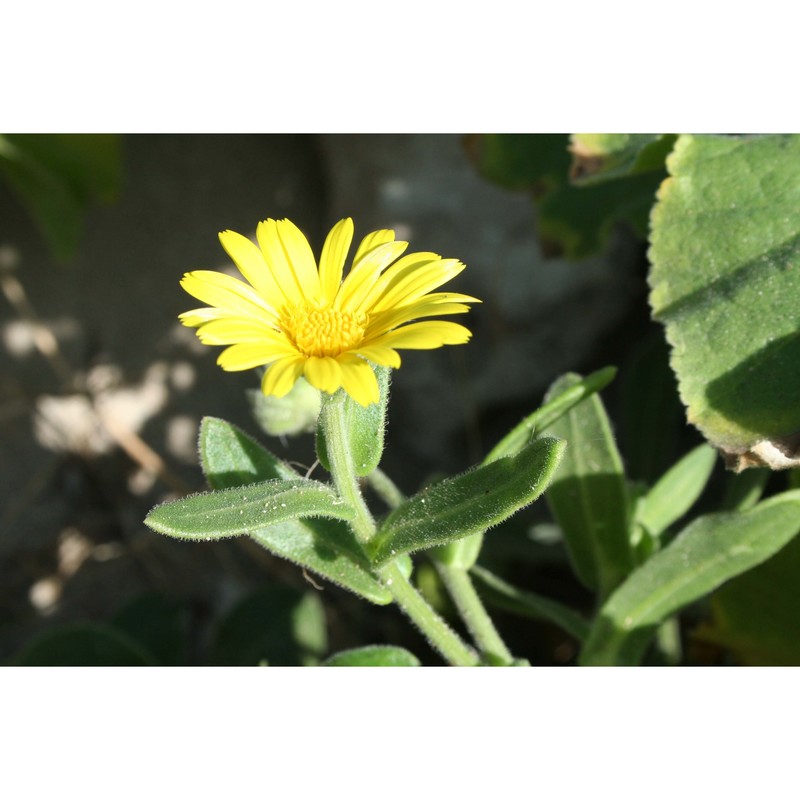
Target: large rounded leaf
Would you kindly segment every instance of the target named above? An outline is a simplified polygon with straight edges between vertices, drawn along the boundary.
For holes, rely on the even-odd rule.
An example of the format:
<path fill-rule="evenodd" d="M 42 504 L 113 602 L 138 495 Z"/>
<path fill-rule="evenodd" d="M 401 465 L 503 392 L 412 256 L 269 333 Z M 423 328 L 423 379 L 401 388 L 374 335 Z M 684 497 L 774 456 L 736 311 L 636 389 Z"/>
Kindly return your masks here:
<path fill-rule="evenodd" d="M 655 318 L 663 322 L 672 348 L 671 361 L 690 422 L 697 426 L 711 443 L 726 453 L 730 465 L 738 469 L 764 463 L 776 469 L 797 465 L 800 434 L 800 266 L 800 136 L 769 135 L 755 137 L 681 136 L 667 162 L 670 177 L 661 185 L 651 221 L 651 304 Z"/>

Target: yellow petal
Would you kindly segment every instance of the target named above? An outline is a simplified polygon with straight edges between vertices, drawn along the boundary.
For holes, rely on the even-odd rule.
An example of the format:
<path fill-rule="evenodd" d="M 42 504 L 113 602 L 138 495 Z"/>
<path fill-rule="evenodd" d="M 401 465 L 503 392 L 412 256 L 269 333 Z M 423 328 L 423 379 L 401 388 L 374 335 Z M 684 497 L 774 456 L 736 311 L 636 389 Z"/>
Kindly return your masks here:
<path fill-rule="evenodd" d="M 380 393 L 376 377 L 373 370 L 368 363 L 356 356 L 346 354 L 337 359 L 341 369 L 341 384 L 346 392 L 358 403 L 363 407 L 380 401 Z"/>
<path fill-rule="evenodd" d="M 240 317 L 227 317 L 206 322 L 198 329 L 197 334 L 201 342 L 210 345 L 222 345 L 240 343 L 257 343 L 266 344 L 292 352 L 294 349 L 284 334 L 277 331 L 264 322 L 250 318 Z"/>
<path fill-rule="evenodd" d="M 455 277 L 465 268 L 464 264 L 455 259 L 443 259 L 412 271 L 408 270 L 399 274 L 389 284 L 386 290 L 373 306 L 371 312 L 381 311 L 391 307 L 403 306 L 410 303 Z"/>
<path fill-rule="evenodd" d="M 388 347 L 372 345 L 370 346 L 360 347 L 351 352 L 355 355 L 359 355 L 379 365 L 396 369 L 400 367 L 401 363 L 401 357 L 396 351 Z"/>
<path fill-rule="evenodd" d="M 286 253 L 288 261 L 292 268 L 304 297 L 316 301 L 320 300 L 320 282 L 316 262 L 308 240 L 295 224 L 287 219 L 277 221 L 277 231 L 282 245 Z"/>
<path fill-rule="evenodd" d="M 405 256 L 392 265 L 375 281 L 370 289 L 360 302 L 359 311 L 370 312 L 381 297 L 385 294 L 389 287 L 393 285 L 403 276 L 415 273 L 422 268 L 431 264 L 441 262 L 440 256 L 430 252 L 415 252 Z"/>
<path fill-rule="evenodd" d="M 458 314 L 466 313 L 470 310 L 470 306 L 460 303 L 424 302 L 426 298 L 424 297 L 418 301 L 408 306 L 390 309 L 370 316 L 369 324 L 366 333 L 367 338 L 389 331 L 403 324 L 414 320 L 432 316 Z"/>
<path fill-rule="evenodd" d="M 323 303 L 328 304 L 332 303 L 341 284 L 345 261 L 352 241 L 354 230 L 352 218 L 347 218 L 342 220 L 333 227 L 325 241 L 320 259 L 319 277 Z"/>
<path fill-rule="evenodd" d="M 277 285 L 291 307 L 300 304 L 305 300 L 301 285 L 293 268 L 290 264 L 279 233 L 276 220 L 268 219 L 259 223 L 257 227 L 257 239 L 267 264 Z"/>
<path fill-rule="evenodd" d="M 278 397 L 283 397 L 290 391 L 303 372 L 305 359 L 301 356 L 292 356 L 278 360 L 268 368 L 262 379 L 262 392 L 266 395 L 272 395 Z"/>
<path fill-rule="evenodd" d="M 403 253 L 408 246 L 407 242 L 388 242 L 371 250 L 353 267 L 341 286 L 334 303 L 335 308 L 353 311 L 357 311 L 362 299 L 368 294 L 381 272 Z"/>
<path fill-rule="evenodd" d="M 284 302 L 284 297 L 267 265 L 262 252 L 256 245 L 247 238 L 233 231 L 227 230 L 218 234 L 221 244 L 244 277 L 273 308 L 278 309 Z"/>
<path fill-rule="evenodd" d="M 395 231 L 388 229 L 383 229 L 372 232 L 363 238 L 356 252 L 353 263 L 354 266 L 369 252 L 376 247 L 395 240 Z"/>
<path fill-rule="evenodd" d="M 196 327 L 216 319 L 229 316 L 230 312 L 224 309 L 212 307 L 213 308 L 201 308 L 192 310 L 179 314 L 178 318 L 182 324 L 188 327 Z"/>
<path fill-rule="evenodd" d="M 427 321 L 408 325 L 377 337 L 374 341 L 366 341 L 367 346 L 378 346 L 394 348 L 417 349 L 433 349 L 445 345 L 461 344 L 467 342 L 471 336 L 471 332 L 463 326 L 456 323 L 445 321 Z"/>
<path fill-rule="evenodd" d="M 223 273 L 205 270 L 199 270 L 185 274 L 180 283 L 184 290 L 197 299 L 209 305 L 235 312 L 238 314 L 277 321 L 275 310 L 250 286 L 239 280 Z"/>
<path fill-rule="evenodd" d="M 309 383 L 318 389 L 333 394 L 342 384 L 342 371 L 338 363 L 334 358 L 326 357 L 310 357 L 306 360 L 304 374 Z"/>
<path fill-rule="evenodd" d="M 285 353 L 282 348 L 276 347 L 268 343 L 242 343 L 231 345 L 221 352 L 216 363 L 225 371 L 241 371 L 264 365 L 285 357 Z"/>

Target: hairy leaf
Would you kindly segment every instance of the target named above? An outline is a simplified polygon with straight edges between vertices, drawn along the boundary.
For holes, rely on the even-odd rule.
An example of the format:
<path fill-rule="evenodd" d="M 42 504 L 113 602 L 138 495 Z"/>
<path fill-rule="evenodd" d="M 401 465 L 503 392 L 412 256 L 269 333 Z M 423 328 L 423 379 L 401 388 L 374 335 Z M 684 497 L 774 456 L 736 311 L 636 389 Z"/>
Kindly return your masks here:
<path fill-rule="evenodd" d="M 387 561 L 399 554 L 427 548 L 465 537 L 498 524 L 537 499 L 548 486 L 561 458 L 565 443 L 551 438 L 543 438 L 530 443 L 516 455 L 496 460 L 490 464 L 479 466 L 460 476 L 441 481 L 406 501 L 389 515 L 371 544 L 374 561 L 379 564 Z"/>
<path fill-rule="evenodd" d="M 665 548 L 632 573 L 601 608 L 581 657 L 583 664 L 633 664 L 638 663 L 657 626 L 664 620 L 687 605 L 707 595 L 727 581 L 765 561 L 784 547 L 800 530 L 800 491 L 793 490 L 771 498 L 744 512 L 725 512 L 708 515 L 696 519 Z"/>
<path fill-rule="evenodd" d="M 633 568 L 633 556 L 630 543 L 631 505 L 621 460 L 606 412 L 599 396 L 595 394 L 572 410 L 549 428 L 552 433 L 566 440 L 569 446 L 558 473 L 547 495 L 547 501 L 562 531 L 569 554 L 577 575 L 588 587 L 599 590 L 601 596 L 607 596 Z M 556 396 L 569 387 L 581 383 L 580 375 L 568 374 L 559 379 L 551 388 L 548 396 Z"/>
<path fill-rule="evenodd" d="M 663 323 L 672 349 L 672 362 L 689 421 L 701 430 L 710 443 L 727 454 L 729 464 L 737 470 L 758 464 L 782 469 L 800 464 L 800 370 L 800 205 L 800 135 L 746 137 L 681 135 L 667 163 L 670 176 L 661 187 L 652 217 L 650 299 L 654 317 Z"/>

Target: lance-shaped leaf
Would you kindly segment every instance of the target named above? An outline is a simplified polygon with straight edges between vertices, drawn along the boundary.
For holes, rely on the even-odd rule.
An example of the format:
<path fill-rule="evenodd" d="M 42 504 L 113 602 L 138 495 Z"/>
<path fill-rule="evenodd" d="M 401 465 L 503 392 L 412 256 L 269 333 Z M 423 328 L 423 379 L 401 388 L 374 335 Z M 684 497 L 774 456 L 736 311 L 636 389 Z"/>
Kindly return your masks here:
<path fill-rule="evenodd" d="M 342 391 L 341 396 L 331 397 L 325 402 L 343 402 L 349 443 L 356 473 L 360 478 L 369 475 L 379 464 L 383 450 L 389 387 L 390 368 L 373 366 L 380 390 L 380 402 L 363 407 L 357 403 L 346 393 Z M 324 468 L 330 472 L 330 466 L 324 434 L 320 425 L 317 429 L 316 444 L 318 457 Z"/>
<path fill-rule="evenodd" d="M 565 443 L 548 437 L 529 443 L 518 455 L 499 459 L 491 464 L 479 466 L 459 476 L 439 482 L 406 501 L 389 515 L 371 544 L 373 558 L 377 565 L 390 560 L 398 554 L 424 549 L 462 538 L 497 525 L 538 498 L 549 484 L 561 458 Z"/>
<path fill-rule="evenodd" d="M 347 666 L 393 667 L 409 667 L 420 666 L 419 660 L 411 653 L 403 648 L 394 646 L 372 645 L 340 652 L 330 657 L 323 665 L 340 667 Z"/>
<path fill-rule="evenodd" d="M 583 378 L 575 375 L 576 380 L 567 381 L 551 388 L 545 403 L 515 426 L 489 453 L 483 463 L 490 463 L 498 458 L 518 453 L 532 438 L 536 434 L 541 434 L 582 401 L 605 388 L 614 378 L 617 371 L 615 367 L 606 367 Z"/>
<path fill-rule="evenodd" d="M 578 577 L 588 586 L 607 596 L 633 568 L 633 556 L 630 541 L 631 514 L 630 502 L 621 460 L 603 404 L 598 395 L 594 395 L 576 407 L 549 428 L 552 433 L 566 440 L 569 446 L 559 471 L 547 495 L 548 503 L 562 531 L 569 555 Z M 556 396 L 566 388 L 580 382 L 580 376 L 569 374 L 559 379 L 551 388 L 548 396 Z"/>
<path fill-rule="evenodd" d="M 800 369 L 800 176 L 800 136 L 727 137 L 726 136 L 681 136 L 667 162 L 670 177 L 660 187 L 651 222 L 651 304 L 654 317 L 665 324 L 667 338 L 672 347 L 672 364 L 689 421 L 701 430 L 712 445 L 724 451 L 734 469 L 766 464 L 774 469 L 800 465 Z"/>
<path fill-rule="evenodd" d="M 272 479 L 291 480 L 300 477 L 290 465 L 279 459 L 238 428 L 224 420 L 206 416 L 201 423 L 199 439 L 199 448 L 201 464 L 205 475 L 211 487 L 215 489 L 233 488 Z"/>
<path fill-rule="evenodd" d="M 181 539 L 205 541 L 243 535 L 252 535 L 261 529 L 300 517 L 325 517 L 344 520 L 353 519 L 354 510 L 335 495 L 331 487 L 320 482 L 299 478 L 292 480 L 271 480 L 245 486 L 197 494 L 157 506 L 146 516 L 145 523 L 155 531 Z"/>
<path fill-rule="evenodd" d="M 707 445 L 701 445 L 695 448 L 665 473 L 662 477 L 639 501 L 636 512 L 636 521 L 645 527 L 652 537 L 658 537 L 672 524 L 687 512 L 699 497 L 707 483 L 717 459 L 717 452 Z"/>
<path fill-rule="evenodd" d="M 798 634 L 798 620 L 800 616 L 800 583 L 797 578 L 800 573 L 800 537 L 796 537 L 773 557 L 757 567 L 731 580 L 711 595 L 712 622 L 692 633 L 700 639 L 724 646 L 732 651 L 740 663 L 752 666 L 800 666 L 800 638 Z"/>
<path fill-rule="evenodd" d="M 370 573 L 366 555 L 347 525 L 337 519 L 301 518 L 284 520 L 278 524 L 263 524 L 249 534 L 255 541 L 275 555 L 297 564 L 377 604 L 390 604 L 393 597 Z M 295 480 L 299 477 L 289 465 L 278 459 L 246 434 L 228 422 L 213 418 L 205 418 L 201 426 L 200 443 L 201 460 L 209 483 L 214 488 L 242 487 L 270 479 Z M 405 572 L 410 572 L 410 558 L 400 563 Z"/>
<path fill-rule="evenodd" d="M 589 665 L 635 664 L 639 662 L 656 628 L 661 622 L 687 605 L 705 596 L 732 578 L 765 561 L 784 547 L 800 530 L 800 491 L 793 490 L 766 500 L 746 512 L 724 512 L 700 517 L 692 523 L 668 545 L 630 575 L 601 608 L 581 657 L 581 663 Z"/>
<path fill-rule="evenodd" d="M 616 374 L 616 367 L 607 367 L 593 373 L 575 384 L 567 387 L 555 397 L 551 397 L 545 404 L 518 423 L 490 452 L 482 463 L 488 464 L 502 457 L 515 455 L 536 436 L 540 435 L 578 403 L 607 386 Z M 483 542 L 483 531 L 469 537 L 452 542 L 435 549 L 432 553 L 436 559 L 445 565 L 466 570 L 471 569 L 477 561 Z"/>

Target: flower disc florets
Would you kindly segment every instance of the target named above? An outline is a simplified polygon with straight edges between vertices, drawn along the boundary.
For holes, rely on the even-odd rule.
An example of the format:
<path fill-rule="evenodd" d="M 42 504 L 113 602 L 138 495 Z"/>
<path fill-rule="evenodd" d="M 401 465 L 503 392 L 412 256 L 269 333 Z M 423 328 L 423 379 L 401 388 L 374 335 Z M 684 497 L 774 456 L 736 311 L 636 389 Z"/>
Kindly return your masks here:
<path fill-rule="evenodd" d="M 392 230 L 377 230 L 361 241 L 347 277 L 343 280 L 344 263 L 353 238 L 353 224 L 350 218 L 339 221 L 327 236 L 318 267 L 306 238 L 290 220 L 266 220 L 257 225 L 258 246 L 237 232 L 221 232 L 220 241 L 247 282 L 216 272 L 201 270 L 185 274 L 181 284 L 187 292 L 209 306 L 180 314 L 182 324 L 197 328 L 197 335 L 205 345 L 227 345 L 217 360 L 222 369 L 234 371 L 267 366 L 261 385 L 265 395 L 284 396 L 302 375 L 316 388 L 332 394 L 341 387 L 363 406 L 379 401 L 378 383 L 369 362 L 393 368 L 401 366 L 397 349 L 432 349 L 448 344 L 463 344 L 472 336 L 467 328 L 456 323 L 424 318 L 467 312 L 476 298 L 461 294 L 432 292 L 465 269 L 457 259 L 444 259 L 433 253 L 413 253 L 402 256 L 408 243 L 396 241 Z"/>

